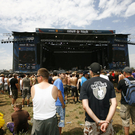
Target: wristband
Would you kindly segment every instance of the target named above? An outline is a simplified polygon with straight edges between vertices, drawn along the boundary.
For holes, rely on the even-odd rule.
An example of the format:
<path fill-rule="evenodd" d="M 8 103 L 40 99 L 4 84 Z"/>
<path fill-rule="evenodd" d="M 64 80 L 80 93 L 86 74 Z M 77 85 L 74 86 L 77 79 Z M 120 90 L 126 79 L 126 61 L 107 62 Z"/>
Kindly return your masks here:
<path fill-rule="evenodd" d="M 99 120 L 97 124 L 99 125 L 101 121 Z"/>
<path fill-rule="evenodd" d="M 110 122 L 109 121 L 105 121 L 105 123 L 109 124 Z"/>

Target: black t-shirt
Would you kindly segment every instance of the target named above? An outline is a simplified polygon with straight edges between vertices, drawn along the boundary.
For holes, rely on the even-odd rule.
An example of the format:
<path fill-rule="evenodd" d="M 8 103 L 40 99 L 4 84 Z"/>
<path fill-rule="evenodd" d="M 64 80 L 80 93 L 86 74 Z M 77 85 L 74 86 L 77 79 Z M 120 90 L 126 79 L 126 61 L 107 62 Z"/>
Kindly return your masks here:
<path fill-rule="evenodd" d="M 127 81 L 126 83 L 126 80 L 122 79 L 123 80 L 120 80 L 118 84 L 117 89 L 122 91 L 126 97 L 126 95 L 127 89 L 129 85 Z M 125 100 L 121 92 L 121 104 L 128 104 Z M 128 79 L 129 79 L 131 83 L 135 83 L 135 79 L 131 77 L 128 77 Z"/>
<path fill-rule="evenodd" d="M 110 75 L 108 76 L 110 81 L 113 82 L 113 77 L 114 76 Z"/>
<path fill-rule="evenodd" d="M 109 99 L 114 98 L 116 97 L 114 88 L 112 83 L 109 81 L 103 78 L 99 77 L 94 77 L 90 79 L 83 83 L 82 87 L 81 88 L 80 96 L 80 100 L 87 99 L 88 99 L 89 106 L 94 113 L 99 119 L 104 120 L 105 120 L 107 116 L 109 111 L 110 105 Z M 85 121 L 94 122 L 92 118 L 87 114 L 87 111 L 85 114 L 86 116 Z"/>
<path fill-rule="evenodd" d="M 118 79 L 119 75 L 115 75 L 115 83 L 118 83 Z"/>
<path fill-rule="evenodd" d="M 48 81 L 51 85 L 53 80 L 51 76 L 50 75 Z"/>
<path fill-rule="evenodd" d="M 16 90 L 17 88 L 15 84 L 19 82 L 18 81 L 16 78 L 12 78 L 10 81 L 11 88 L 12 90 Z"/>

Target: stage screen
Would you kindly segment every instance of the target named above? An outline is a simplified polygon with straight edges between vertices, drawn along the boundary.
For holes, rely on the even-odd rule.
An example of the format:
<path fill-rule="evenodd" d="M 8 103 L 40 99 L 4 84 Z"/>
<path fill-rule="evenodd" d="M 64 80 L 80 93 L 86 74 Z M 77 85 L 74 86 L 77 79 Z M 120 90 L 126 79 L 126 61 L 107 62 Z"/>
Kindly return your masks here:
<path fill-rule="evenodd" d="M 114 50 L 113 53 L 113 57 L 115 62 L 120 62 L 118 61 L 122 62 L 125 62 L 125 51 L 123 50 Z"/>
<path fill-rule="evenodd" d="M 35 51 L 19 51 L 19 64 L 33 63 L 35 63 Z"/>

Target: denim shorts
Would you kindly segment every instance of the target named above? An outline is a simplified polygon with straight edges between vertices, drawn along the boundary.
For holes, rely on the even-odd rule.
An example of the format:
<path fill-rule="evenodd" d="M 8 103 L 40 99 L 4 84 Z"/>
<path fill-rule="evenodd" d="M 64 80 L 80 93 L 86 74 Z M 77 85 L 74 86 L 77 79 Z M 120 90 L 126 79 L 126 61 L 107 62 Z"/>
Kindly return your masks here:
<path fill-rule="evenodd" d="M 64 127 L 65 125 L 65 107 L 63 110 L 62 106 L 56 106 L 56 111 L 60 116 L 60 122 L 58 123 L 58 127 Z"/>

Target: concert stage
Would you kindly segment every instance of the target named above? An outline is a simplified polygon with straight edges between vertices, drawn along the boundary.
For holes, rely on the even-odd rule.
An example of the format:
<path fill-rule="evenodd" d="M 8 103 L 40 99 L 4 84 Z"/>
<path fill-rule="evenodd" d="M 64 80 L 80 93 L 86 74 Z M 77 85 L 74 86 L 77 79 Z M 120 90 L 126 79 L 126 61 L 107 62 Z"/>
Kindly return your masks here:
<path fill-rule="evenodd" d="M 13 32 L 14 39 L 13 42 L 13 71 L 24 72 L 33 72 L 38 70 L 39 68 L 44 67 L 50 70 L 55 70 L 60 68 L 62 69 L 69 70 L 74 67 L 78 67 L 78 69 L 83 69 L 89 66 L 93 62 L 97 62 L 107 69 L 122 69 L 126 66 L 129 66 L 128 43 L 127 45 L 128 34 L 115 34 L 115 30 L 88 30 L 66 29 L 54 29 L 40 28 L 36 28 L 36 32 Z"/>

